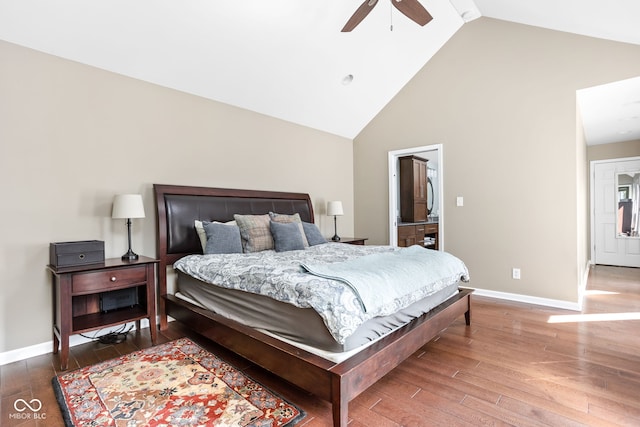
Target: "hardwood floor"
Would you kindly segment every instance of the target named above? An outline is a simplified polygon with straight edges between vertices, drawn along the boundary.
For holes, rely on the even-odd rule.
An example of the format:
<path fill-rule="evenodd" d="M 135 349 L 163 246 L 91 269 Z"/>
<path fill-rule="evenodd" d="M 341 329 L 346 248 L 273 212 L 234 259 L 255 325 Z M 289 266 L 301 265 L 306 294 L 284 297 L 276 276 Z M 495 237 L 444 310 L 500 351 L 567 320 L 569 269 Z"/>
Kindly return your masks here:
<path fill-rule="evenodd" d="M 597 266 L 591 270 L 584 309 L 581 313 L 473 296 L 472 325 L 467 328 L 461 318 L 350 404 L 350 427 L 517 425 L 521 426 L 640 426 L 640 269 Z M 59 369 L 58 356 L 47 354 L 0 367 L 0 426 L 64 426 L 51 386 L 51 379 Z M 187 335 L 302 408 L 308 415 L 298 426 L 313 427 L 331 425 L 330 405 L 298 389 L 182 328 L 173 321 L 167 332 L 159 334 L 160 343 Z M 126 342 L 115 345 L 89 343 L 71 348 L 70 363 L 72 369 L 115 357 L 151 345 L 147 330 L 130 335 Z M 13 406 L 16 399 L 35 399 L 41 400 L 40 420 L 10 418 L 16 411 Z"/>

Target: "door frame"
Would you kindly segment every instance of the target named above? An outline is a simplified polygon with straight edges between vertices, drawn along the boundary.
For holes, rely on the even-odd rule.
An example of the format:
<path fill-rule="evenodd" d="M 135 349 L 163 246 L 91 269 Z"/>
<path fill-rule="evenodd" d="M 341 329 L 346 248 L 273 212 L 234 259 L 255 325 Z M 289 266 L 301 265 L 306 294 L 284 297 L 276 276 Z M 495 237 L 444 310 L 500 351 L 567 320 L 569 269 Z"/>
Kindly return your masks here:
<path fill-rule="evenodd" d="M 595 160 L 590 161 L 589 181 L 590 195 L 590 237 L 589 241 L 590 245 L 590 265 L 596 265 L 596 255 L 595 250 L 596 238 L 595 234 L 596 230 L 595 223 L 595 168 L 596 164 L 615 163 L 640 160 L 640 156 L 635 156 L 633 157 L 629 157 Z"/>
<path fill-rule="evenodd" d="M 432 145 L 422 146 L 390 151 L 388 153 L 389 200 L 388 204 L 389 208 L 389 246 L 397 246 L 397 222 L 399 182 L 398 173 L 398 158 L 409 155 L 413 155 L 428 151 L 436 151 L 438 160 L 438 204 L 439 208 L 438 231 L 438 240 L 439 250 L 443 251 L 445 246 L 443 188 L 444 177 L 443 170 L 443 144 L 434 144 Z"/>

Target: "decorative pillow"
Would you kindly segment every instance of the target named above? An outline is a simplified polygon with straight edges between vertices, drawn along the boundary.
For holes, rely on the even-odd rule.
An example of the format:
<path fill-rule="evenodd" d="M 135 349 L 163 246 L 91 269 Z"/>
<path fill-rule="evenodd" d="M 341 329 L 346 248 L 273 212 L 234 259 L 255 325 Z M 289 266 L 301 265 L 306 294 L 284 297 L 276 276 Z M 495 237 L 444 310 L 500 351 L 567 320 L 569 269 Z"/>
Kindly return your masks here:
<path fill-rule="evenodd" d="M 309 245 L 312 246 L 320 244 L 327 243 L 326 239 L 321 233 L 319 229 L 315 224 L 311 223 L 303 222 L 302 224 L 305 235 Z"/>
<path fill-rule="evenodd" d="M 274 244 L 276 252 L 281 252 L 295 250 L 301 250 L 305 248 L 299 228 L 299 224 L 293 222 L 287 223 L 282 223 L 274 221 L 270 221 L 270 229 L 274 240 Z"/>
<path fill-rule="evenodd" d="M 242 239 L 242 243 L 245 253 L 257 252 L 265 250 L 274 249 L 274 243 L 270 228 L 270 218 L 268 214 L 260 215 L 243 215 L 235 214 L 234 217 L 239 228 Z"/>
<path fill-rule="evenodd" d="M 194 223 L 195 228 L 199 238 L 202 248 L 203 253 L 205 253 L 206 244 L 207 242 L 207 238 L 205 230 L 203 225 L 203 221 L 199 220 L 195 220 Z M 236 225 L 236 221 L 229 221 L 224 224 L 232 225 Z"/>
<path fill-rule="evenodd" d="M 204 254 L 242 253 L 243 251 L 239 227 L 236 225 L 229 225 L 217 222 L 205 222 L 203 224 L 207 239 Z"/>
<path fill-rule="evenodd" d="M 282 223 L 294 223 L 298 224 L 298 227 L 303 240 L 304 246 L 305 248 L 309 246 L 309 244 L 303 228 L 301 219 L 298 213 L 292 214 L 292 215 L 273 213 L 274 212 L 269 212 L 270 219 L 275 222 Z"/>

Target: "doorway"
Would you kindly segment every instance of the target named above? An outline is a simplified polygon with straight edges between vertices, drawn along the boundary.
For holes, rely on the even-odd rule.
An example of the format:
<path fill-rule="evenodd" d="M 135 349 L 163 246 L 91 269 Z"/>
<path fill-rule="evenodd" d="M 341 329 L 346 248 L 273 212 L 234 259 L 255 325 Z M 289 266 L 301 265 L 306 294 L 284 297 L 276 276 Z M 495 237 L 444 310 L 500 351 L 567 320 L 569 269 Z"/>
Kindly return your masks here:
<path fill-rule="evenodd" d="M 391 151 L 388 153 L 389 183 L 389 245 L 394 246 L 398 246 L 398 219 L 400 215 L 399 186 L 399 157 L 414 155 L 428 159 L 427 168 L 427 172 L 431 179 L 433 188 L 434 198 L 429 201 L 430 213 L 430 218 L 436 218 L 438 222 L 438 250 L 444 250 L 444 231 L 443 192 L 443 149 L 442 144 L 430 145 Z"/>
<path fill-rule="evenodd" d="M 591 257 L 594 264 L 602 264 L 629 267 L 640 267 L 640 157 L 595 161 L 591 161 L 591 197 L 592 211 L 591 230 L 592 240 Z"/>

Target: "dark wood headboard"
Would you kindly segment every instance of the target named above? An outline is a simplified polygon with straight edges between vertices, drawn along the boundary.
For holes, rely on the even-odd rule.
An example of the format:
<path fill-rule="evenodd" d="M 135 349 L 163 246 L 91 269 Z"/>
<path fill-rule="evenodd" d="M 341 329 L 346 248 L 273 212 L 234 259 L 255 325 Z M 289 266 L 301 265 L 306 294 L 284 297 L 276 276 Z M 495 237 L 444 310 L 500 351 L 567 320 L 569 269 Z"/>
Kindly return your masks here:
<path fill-rule="evenodd" d="M 165 259 L 168 266 L 183 256 L 196 253 L 202 253 L 200 242 L 194 227 L 194 220 L 227 222 L 234 219 L 233 214 L 265 214 L 271 212 L 287 214 L 299 213 L 302 220 L 306 222 L 314 222 L 313 208 L 308 194 L 199 187 L 166 185 L 154 184 L 156 203 L 157 227 L 157 247 L 159 260 Z"/>
<path fill-rule="evenodd" d="M 234 219 L 233 214 L 264 214 L 271 212 L 286 214 L 298 213 L 304 222 L 314 222 L 313 208 L 309 195 L 305 193 L 296 193 L 184 186 L 153 184 L 156 203 L 157 235 L 157 251 L 159 262 L 159 296 L 166 294 L 166 268 L 182 257 L 192 254 L 202 253 L 201 245 L 194 227 L 194 220 L 227 222 Z"/>

